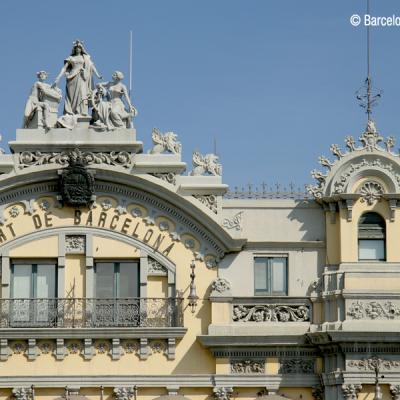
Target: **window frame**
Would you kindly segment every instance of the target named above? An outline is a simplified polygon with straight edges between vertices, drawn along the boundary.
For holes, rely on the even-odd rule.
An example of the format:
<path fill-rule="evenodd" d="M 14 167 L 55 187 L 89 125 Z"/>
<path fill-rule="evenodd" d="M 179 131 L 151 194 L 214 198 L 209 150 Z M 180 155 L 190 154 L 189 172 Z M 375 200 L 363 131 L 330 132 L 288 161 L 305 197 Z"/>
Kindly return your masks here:
<path fill-rule="evenodd" d="M 289 255 L 280 253 L 269 253 L 267 254 L 255 254 L 253 257 L 253 278 L 254 292 L 254 296 L 282 296 L 287 297 L 289 292 Z M 274 292 L 272 289 L 273 271 L 272 259 L 285 259 L 285 270 L 284 291 Z M 267 259 L 267 271 L 266 273 L 267 277 L 266 286 L 266 290 L 257 292 L 256 285 L 256 275 L 255 271 L 257 259 Z"/>
<path fill-rule="evenodd" d="M 58 263 L 57 259 L 25 259 L 19 258 L 17 259 L 12 259 L 10 263 L 10 298 L 14 300 L 14 270 L 15 266 L 20 265 L 31 265 L 31 280 L 30 291 L 28 299 L 36 299 L 37 289 L 37 265 L 54 265 L 54 284 L 55 282 L 54 292 L 55 294 L 54 299 L 58 299 Z"/>
<path fill-rule="evenodd" d="M 359 262 L 371 262 L 373 263 L 386 262 L 387 258 L 387 236 L 386 221 L 384 217 L 378 213 L 374 211 L 368 211 L 360 215 L 357 224 L 357 254 Z M 382 242 L 383 254 L 383 258 L 360 258 L 360 243 L 369 241 L 377 241 Z M 360 220 L 367 214 L 376 214 L 383 223 L 383 229 L 381 235 L 374 233 L 372 229 L 369 234 L 367 228 L 363 229 L 361 228 L 363 224 L 360 224 Z M 366 228 L 368 224 L 365 223 Z M 373 224 L 369 224 L 371 226 Z"/>
<path fill-rule="evenodd" d="M 132 259 L 95 259 L 93 265 L 94 276 L 93 283 L 93 295 L 97 300 L 97 276 L 96 278 L 97 270 L 97 263 L 114 263 L 113 280 L 113 294 L 112 299 L 122 299 L 126 297 L 119 297 L 120 289 L 120 263 L 133 263 L 137 264 L 138 275 L 136 291 L 138 296 L 131 298 L 140 298 L 140 294 L 141 282 L 140 283 L 141 275 L 140 277 L 141 272 L 140 259 L 136 258 Z"/>

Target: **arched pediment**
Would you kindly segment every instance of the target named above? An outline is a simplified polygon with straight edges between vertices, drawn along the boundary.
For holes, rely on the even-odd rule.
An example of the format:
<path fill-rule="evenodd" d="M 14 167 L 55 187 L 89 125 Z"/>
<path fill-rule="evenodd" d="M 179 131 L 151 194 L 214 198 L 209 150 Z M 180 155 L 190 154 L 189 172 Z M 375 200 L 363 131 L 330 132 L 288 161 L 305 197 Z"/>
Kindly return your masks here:
<path fill-rule="evenodd" d="M 312 176 L 318 181 L 317 185 L 307 187 L 309 191 L 317 200 L 328 200 L 342 195 L 361 194 L 365 192 L 378 191 L 382 194 L 400 194 L 400 159 L 399 154 L 392 151 L 395 141 L 391 136 L 385 140 L 377 131 L 373 121 L 369 121 L 366 130 L 359 139 L 360 145 L 357 145 L 353 137 L 349 136 L 345 140 L 347 151 L 342 151 L 336 143 L 330 147 L 332 154 L 337 158 L 334 162 L 322 156 L 319 158 L 320 164 L 326 169 L 326 173 L 315 170 L 312 171 Z"/>
<path fill-rule="evenodd" d="M 52 215 L 52 227 L 68 227 L 68 219 L 82 227 L 90 225 L 100 229 L 107 229 L 128 236 L 137 235 L 138 240 L 153 247 L 162 254 L 168 253 L 168 247 L 180 243 L 193 254 L 193 258 L 204 262 L 209 267 L 214 267 L 226 252 L 239 250 L 244 242 L 235 240 L 219 225 L 217 217 L 192 196 L 183 196 L 172 190 L 173 186 L 155 177 L 145 174 L 136 175 L 99 167 L 95 169 L 95 189 L 96 199 L 92 209 L 84 208 L 63 207 L 57 200 L 58 192 L 57 170 L 53 168 L 31 171 L 25 169 L 23 174 L 8 177 L 3 180 L 3 190 L 0 189 L 0 242 L 0 246 L 30 231 L 46 229 L 46 214 L 50 211 Z"/>

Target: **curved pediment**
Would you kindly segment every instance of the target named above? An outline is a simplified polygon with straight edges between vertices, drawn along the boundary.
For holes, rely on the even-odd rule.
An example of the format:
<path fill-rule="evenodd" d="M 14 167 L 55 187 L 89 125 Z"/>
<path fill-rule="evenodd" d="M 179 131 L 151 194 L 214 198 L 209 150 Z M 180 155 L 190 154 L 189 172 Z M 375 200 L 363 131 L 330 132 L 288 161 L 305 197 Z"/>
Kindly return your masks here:
<path fill-rule="evenodd" d="M 326 172 L 312 170 L 312 175 L 318 182 L 316 186 L 309 185 L 308 190 L 317 200 L 328 201 L 348 195 L 357 195 L 367 199 L 378 196 L 400 194 L 400 159 L 399 154 L 392 151 L 395 143 L 394 138 L 390 137 L 385 140 L 377 131 L 373 121 L 369 121 L 365 131 L 359 139 L 358 145 L 352 136 L 348 136 L 345 140 L 347 151 L 343 152 L 337 144 L 331 145 L 330 149 L 336 160 L 332 161 L 323 156 L 319 158 L 320 164 L 325 167 Z"/>

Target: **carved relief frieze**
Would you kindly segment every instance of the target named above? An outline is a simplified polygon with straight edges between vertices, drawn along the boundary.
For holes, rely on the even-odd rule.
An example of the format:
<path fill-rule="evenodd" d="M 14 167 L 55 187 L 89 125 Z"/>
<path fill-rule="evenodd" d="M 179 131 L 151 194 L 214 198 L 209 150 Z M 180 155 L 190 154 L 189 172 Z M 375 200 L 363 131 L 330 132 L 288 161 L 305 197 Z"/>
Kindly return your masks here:
<path fill-rule="evenodd" d="M 170 172 L 166 173 L 151 173 L 151 175 L 164 181 L 173 185 L 177 184 L 176 183 L 176 178 L 177 174 Z"/>
<path fill-rule="evenodd" d="M 229 292 L 231 289 L 231 285 L 229 281 L 227 279 L 223 278 L 217 278 L 213 280 L 211 284 L 211 288 L 213 292 L 218 292 L 219 294 L 223 294 Z"/>
<path fill-rule="evenodd" d="M 380 319 L 388 319 L 388 320 L 400 318 L 400 307 L 394 303 L 390 301 L 383 302 L 375 301 L 359 301 L 352 302 L 350 306 L 347 311 L 347 315 L 353 319 L 369 319 L 373 320 Z"/>
<path fill-rule="evenodd" d="M 240 375 L 245 374 L 264 374 L 265 372 L 265 362 L 262 360 L 231 360 L 230 364 L 231 368 L 231 373 Z"/>
<path fill-rule="evenodd" d="M 268 304 L 264 305 L 233 305 L 233 316 L 232 318 L 234 322 L 305 322 L 310 320 L 310 307 L 305 305 L 283 305 Z"/>
<path fill-rule="evenodd" d="M 74 151 L 56 152 L 24 151 L 19 154 L 19 164 L 20 168 L 24 168 L 34 166 L 48 165 L 54 164 L 67 167 L 71 154 L 77 157 L 80 156 L 85 160 L 86 165 L 99 165 L 104 164 L 109 166 L 113 166 L 125 168 L 131 168 L 134 164 L 134 156 L 126 151 L 113 152 L 115 151 L 107 152 L 82 152 L 78 149 L 72 150 Z"/>
<path fill-rule="evenodd" d="M 314 359 L 292 358 L 289 359 L 280 359 L 280 366 L 279 373 L 284 374 L 314 374 Z"/>
<path fill-rule="evenodd" d="M 382 359 L 378 357 L 370 357 L 372 358 L 367 358 L 359 360 L 351 360 L 347 361 L 347 366 L 351 368 L 355 368 L 359 370 L 370 371 L 375 371 L 376 367 L 380 371 L 386 371 L 394 369 L 399 369 L 400 365 L 400 361 L 393 360 L 387 359 Z"/>

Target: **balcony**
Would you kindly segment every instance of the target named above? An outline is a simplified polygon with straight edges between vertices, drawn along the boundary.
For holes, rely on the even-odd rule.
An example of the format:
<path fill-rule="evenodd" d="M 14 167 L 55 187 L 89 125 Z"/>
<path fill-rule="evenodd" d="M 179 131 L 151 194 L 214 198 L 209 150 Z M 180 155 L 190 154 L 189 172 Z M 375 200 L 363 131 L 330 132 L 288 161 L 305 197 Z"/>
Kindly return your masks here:
<path fill-rule="evenodd" d="M 0 299 L 0 329 L 9 328 L 176 328 L 183 327 L 183 300 L 179 298 L 134 298 L 112 299 L 76 298 L 59 298 L 55 299 L 39 298 L 37 299 Z"/>

